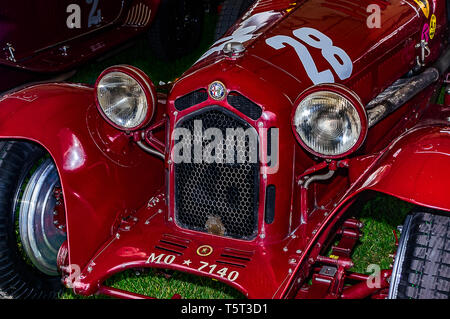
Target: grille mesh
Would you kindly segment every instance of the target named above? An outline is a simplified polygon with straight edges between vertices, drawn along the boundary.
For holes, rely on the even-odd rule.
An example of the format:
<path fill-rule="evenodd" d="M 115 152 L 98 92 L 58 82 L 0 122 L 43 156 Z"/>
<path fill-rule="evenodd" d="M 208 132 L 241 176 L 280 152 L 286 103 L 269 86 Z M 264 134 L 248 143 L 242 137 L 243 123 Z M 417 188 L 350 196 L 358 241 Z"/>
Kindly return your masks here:
<path fill-rule="evenodd" d="M 207 90 L 202 89 L 190 93 L 177 99 L 175 102 L 175 107 L 178 111 L 182 111 L 193 106 L 201 103 L 207 100 L 208 99 L 208 95 L 206 91 Z"/>
<path fill-rule="evenodd" d="M 262 110 L 260 106 L 250 100 L 242 95 L 236 92 L 232 92 L 228 97 L 227 102 L 232 106 L 250 118 L 254 120 L 256 120 L 260 118 L 262 114 Z"/>
<path fill-rule="evenodd" d="M 188 163 L 175 164 L 175 200 L 176 210 L 175 215 L 178 223 L 181 227 L 198 231 L 212 233 L 218 235 L 249 240 L 256 236 L 258 220 L 257 216 L 259 183 L 259 163 L 250 156 L 251 152 L 257 152 L 257 143 L 252 143 L 248 136 L 234 137 L 233 155 L 234 159 L 233 163 Z M 194 121 L 202 120 L 203 135 L 208 128 L 216 128 L 221 130 L 224 137 L 226 136 L 226 129 L 234 129 L 241 128 L 246 131 L 250 125 L 230 112 L 213 107 L 193 114 L 179 124 L 177 128 L 184 128 L 193 132 L 193 141 L 202 141 L 203 149 L 209 152 L 207 146 L 211 142 L 203 140 L 201 135 L 194 133 Z M 194 147 L 192 143 L 189 147 L 193 156 Z M 240 161 L 239 156 L 243 156 Z"/>

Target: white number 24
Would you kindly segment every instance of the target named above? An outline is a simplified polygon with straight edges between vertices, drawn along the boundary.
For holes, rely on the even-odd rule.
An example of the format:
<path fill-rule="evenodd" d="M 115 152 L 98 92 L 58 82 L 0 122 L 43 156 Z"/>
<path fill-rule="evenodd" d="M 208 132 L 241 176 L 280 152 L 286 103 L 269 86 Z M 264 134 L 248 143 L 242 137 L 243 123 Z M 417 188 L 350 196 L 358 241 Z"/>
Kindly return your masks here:
<path fill-rule="evenodd" d="M 351 76 L 353 69 L 353 65 L 352 61 L 346 52 L 340 48 L 333 45 L 332 40 L 326 35 L 315 29 L 307 27 L 303 27 L 292 32 L 298 39 L 315 48 L 321 49 L 323 57 L 326 59 L 341 80 L 347 79 Z M 282 35 L 278 35 L 266 40 L 266 43 L 278 51 L 288 45 L 294 48 L 308 75 L 315 85 L 323 83 L 334 83 L 335 79 L 333 73 L 329 69 L 319 72 L 313 58 L 305 45 L 299 41 L 291 37 Z"/>

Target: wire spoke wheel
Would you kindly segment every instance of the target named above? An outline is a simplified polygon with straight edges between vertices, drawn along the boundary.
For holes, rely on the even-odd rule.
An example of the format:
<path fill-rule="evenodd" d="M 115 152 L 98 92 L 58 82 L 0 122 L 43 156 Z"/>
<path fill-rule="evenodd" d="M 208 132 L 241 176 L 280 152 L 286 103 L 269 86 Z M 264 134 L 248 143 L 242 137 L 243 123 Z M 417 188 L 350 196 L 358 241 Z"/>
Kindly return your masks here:
<path fill-rule="evenodd" d="M 20 204 L 19 213 L 19 222 L 20 238 L 25 252 L 32 262 L 34 266 L 47 275 L 54 276 L 58 275 L 57 265 L 56 263 L 58 250 L 66 238 L 65 232 L 55 226 L 53 215 L 56 199 L 53 195 L 55 187 L 59 186 L 59 180 L 56 168 L 51 160 L 47 159 L 38 167 L 26 184 L 20 187 L 25 187 L 22 197 L 16 199 L 15 206 Z"/>
<path fill-rule="evenodd" d="M 54 215 L 58 200 L 63 202 L 62 197 L 55 197 L 55 190 L 60 188 L 60 182 L 57 170 L 52 160 L 41 147 L 33 143 L 14 141 L 2 142 L 0 149 L 0 292 L 0 298 L 28 298 L 49 299 L 56 298 L 62 289 L 61 278 L 58 272 L 57 263 L 57 256 L 59 249 L 66 238 L 63 226 Z"/>

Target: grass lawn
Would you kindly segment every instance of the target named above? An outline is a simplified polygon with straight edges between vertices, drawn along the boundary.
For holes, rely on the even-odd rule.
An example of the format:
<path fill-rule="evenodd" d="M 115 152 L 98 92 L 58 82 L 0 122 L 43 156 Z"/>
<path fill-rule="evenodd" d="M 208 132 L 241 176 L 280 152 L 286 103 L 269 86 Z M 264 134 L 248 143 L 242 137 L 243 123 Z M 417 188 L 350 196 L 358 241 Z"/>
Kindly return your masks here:
<path fill-rule="evenodd" d="M 363 236 L 353 255 L 355 264 L 354 271 L 365 272 L 369 264 L 379 264 L 382 269 L 387 269 L 392 261 L 387 255 L 395 252 L 393 230 L 402 223 L 411 206 L 386 196 L 378 196 L 363 207 L 360 218 L 365 224 Z M 226 298 L 244 298 L 241 294 L 221 283 L 208 279 L 189 275 L 177 272 L 164 272 L 146 269 L 138 271 L 127 271 L 108 280 L 107 284 L 114 287 L 160 298 L 169 298 L 176 293 L 180 294 L 185 298 L 205 299 Z M 137 39 L 133 46 L 118 54 L 101 62 L 95 62 L 80 68 L 75 76 L 69 81 L 74 82 L 94 84 L 97 77 L 107 67 L 118 64 L 128 64 L 133 65 L 145 71 L 155 83 L 171 81 L 178 77 L 195 62 L 213 41 L 215 18 L 210 16 L 207 20 L 207 24 L 201 47 L 198 51 L 177 61 L 170 63 L 158 60 L 152 53 L 147 40 L 145 36 Z M 63 294 L 62 299 L 68 299 L 81 298 L 68 291 Z"/>

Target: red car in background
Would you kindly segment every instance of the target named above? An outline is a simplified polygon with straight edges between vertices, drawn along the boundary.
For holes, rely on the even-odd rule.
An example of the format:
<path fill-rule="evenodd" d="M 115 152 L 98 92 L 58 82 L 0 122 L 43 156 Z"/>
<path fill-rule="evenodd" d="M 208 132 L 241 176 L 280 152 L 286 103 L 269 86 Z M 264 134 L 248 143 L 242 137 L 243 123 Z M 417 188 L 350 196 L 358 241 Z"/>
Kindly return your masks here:
<path fill-rule="evenodd" d="M 42 1 L 32 0 L 30 1 L 10 1 L 0 7 L 0 93 L 11 89 L 21 84 L 64 73 L 90 60 L 108 52 L 113 48 L 144 32 L 149 32 L 150 41 L 155 53 L 160 58 L 175 58 L 187 53 L 197 45 L 201 37 L 204 10 L 202 1 L 170 0 L 49 0 L 43 5 Z"/>

